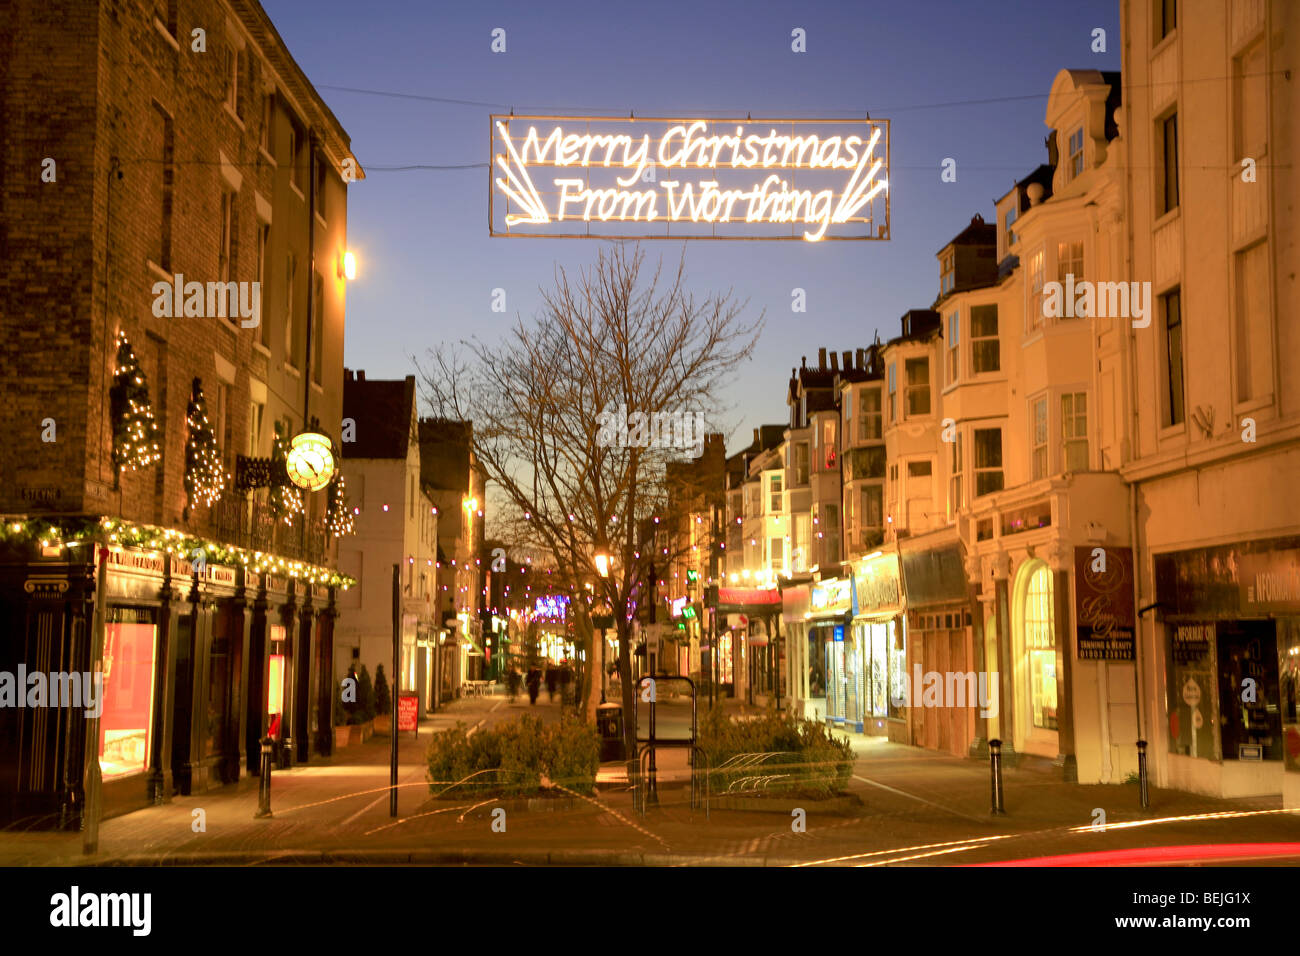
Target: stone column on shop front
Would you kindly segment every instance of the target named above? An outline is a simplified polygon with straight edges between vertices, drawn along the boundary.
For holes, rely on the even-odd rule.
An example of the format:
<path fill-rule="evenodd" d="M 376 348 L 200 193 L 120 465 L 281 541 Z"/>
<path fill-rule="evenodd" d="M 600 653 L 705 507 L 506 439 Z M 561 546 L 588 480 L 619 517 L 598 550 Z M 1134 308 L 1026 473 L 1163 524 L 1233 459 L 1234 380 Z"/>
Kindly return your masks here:
<path fill-rule="evenodd" d="M 973 659 L 977 667 L 977 686 L 981 674 L 987 674 L 986 681 L 995 676 L 990 670 L 986 645 L 985 624 L 988 607 L 994 599 L 993 589 L 981 584 L 978 588 L 972 583 L 970 604 L 972 617 L 972 649 Z M 975 711 L 974 737 L 970 744 L 969 755 L 973 758 L 986 758 L 988 754 L 987 743 L 989 739 L 990 715 L 981 715 L 985 708 L 977 707 Z M 983 571 L 983 562 L 977 554 L 969 554 L 966 561 L 966 574 L 969 582 L 984 582 Z"/>
<path fill-rule="evenodd" d="M 1058 747 L 1062 762 L 1064 781 L 1078 782 L 1078 774 L 1074 728 L 1073 660 L 1074 634 L 1071 595 L 1071 571 L 1073 567 L 1073 548 L 1066 542 L 1060 542 L 1046 557 L 1053 573 L 1053 614 L 1057 660 L 1057 715 Z"/>
<path fill-rule="evenodd" d="M 995 592 L 994 608 L 996 627 L 997 660 L 999 669 L 998 686 L 998 709 L 996 717 L 996 732 L 991 726 L 988 732 L 1001 741 L 1004 764 L 1014 753 L 1014 685 L 1013 657 L 1011 642 L 1010 599 L 1011 555 L 1001 551 L 995 555 L 993 562 L 993 577 Z"/>

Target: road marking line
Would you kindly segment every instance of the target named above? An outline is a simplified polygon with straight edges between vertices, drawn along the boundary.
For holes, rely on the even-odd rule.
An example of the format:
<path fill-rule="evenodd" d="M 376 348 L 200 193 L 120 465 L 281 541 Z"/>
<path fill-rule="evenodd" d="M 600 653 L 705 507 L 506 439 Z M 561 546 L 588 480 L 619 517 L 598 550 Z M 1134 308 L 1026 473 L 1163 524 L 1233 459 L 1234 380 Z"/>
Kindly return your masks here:
<path fill-rule="evenodd" d="M 972 816 L 895 788 L 886 785 L 862 776 L 854 774 L 852 778 L 895 794 L 906 797 L 919 802 L 972 821 L 983 823 L 987 822 L 987 820 Z"/>
<path fill-rule="evenodd" d="M 975 844 L 984 845 L 990 842 L 1018 836 L 1017 834 L 1006 834 L 906 847 L 899 847 L 795 864 L 796 868 L 806 867 L 888 855 L 913 851 L 949 847 L 960 847 L 964 848 Z"/>
<path fill-rule="evenodd" d="M 986 845 L 981 843 L 973 846 L 965 846 L 933 851 L 929 853 L 918 854 L 890 859 L 857 864 L 858 867 L 871 867 L 889 865 L 895 863 L 925 858 L 982 848 Z"/>

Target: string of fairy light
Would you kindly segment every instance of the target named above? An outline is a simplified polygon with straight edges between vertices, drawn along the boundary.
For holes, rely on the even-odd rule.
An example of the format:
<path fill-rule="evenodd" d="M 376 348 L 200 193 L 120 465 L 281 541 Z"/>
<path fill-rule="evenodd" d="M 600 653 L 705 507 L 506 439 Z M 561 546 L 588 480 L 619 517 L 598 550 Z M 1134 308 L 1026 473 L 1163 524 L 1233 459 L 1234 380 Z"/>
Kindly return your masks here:
<path fill-rule="evenodd" d="M 228 478 L 220 456 L 220 452 L 207 415 L 205 399 L 200 379 L 196 377 L 193 381 L 191 397 L 187 412 L 187 421 L 189 433 L 184 483 L 191 504 L 211 505 L 221 497 L 227 485 Z"/>
<path fill-rule="evenodd" d="M 338 537 L 354 534 L 354 523 L 353 512 L 346 507 L 345 480 L 343 474 L 339 473 L 331 480 L 326 518 L 326 529 L 332 535 Z"/>
<path fill-rule="evenodd" d="M 271 488 L 270 499 L 271 507 L 285 524 L 292 524 L 294 517 L 305 512 L 305 501 L 301 490 L 290 484 L 277 484 Z M 283 462 L 287 455 L 288 445 L 284 438 L 278 434 L 274 437 L 272 458 L 274 462 Z"/>
<path fill-rule="evenodd" d="M 158 440 L 158 427 L 154 417 L 143 372 L 139 366 L 138 360 L 124 332 L 117 332 L 117 361 L 114 374 L 115 382 L 111 398 L 114 406 L 114 435 L 113 458 L 118 471 L 129 470 L 133 471 L 161 460 L 161 451 Z"/>
<path fill-rule="evenodd" d="M 347 590 L 357 579 L 321 566 L 231 544 L 190 533 L 117 518 L 34 518 L 20 515 L 0 522 L 0 541 L 11 544 L 39 544 L 44 551 L 73 549 L 105 540 L 114 552 L 131 548 L 193 560 L 201 554 L 205 561 Z M 153 414 L 146 378 L 126 334 L 120 330 L 116 334 L 117 354 L 111 395 L 113 426 L 113 460 L 118 472 L 138 470 L 162 460 L 158 426 Z M 184 486 L 191 506 L 216 504 L 231 484 L 208 415 L 200 378 L 194 378 L 186 417 L 188 429 Z M 341 474 L 331 488 L 326 524 L 328 532 L 335 537 L 354 533 L 352 513 L 347 509 Z M 288 484 L 272 487 L 270 504 L 287 525 L 306 511 L 302 491 Z M 280 435 L 275 437 L 272 461 L 283 461 L 288 445 Z"/>
<path fill-rule="evenodd" d="M 278 575 L 305 582 L 346 590 L 357 583 L 355 578 L 311 563 L 288 559 L 263 551 L 248 549 L 176 530 L 111 517 L 46 519 L 23 517 L 6 519 L 0 526 L 0 539 L 8 543 L 39 543 L 43 549 L 74 549 L 106 540 L 110 551 L 123 551 L 128 548 L 193 560 L 198 552 L 210 563 L 245 568 L 252 572 Z"/>

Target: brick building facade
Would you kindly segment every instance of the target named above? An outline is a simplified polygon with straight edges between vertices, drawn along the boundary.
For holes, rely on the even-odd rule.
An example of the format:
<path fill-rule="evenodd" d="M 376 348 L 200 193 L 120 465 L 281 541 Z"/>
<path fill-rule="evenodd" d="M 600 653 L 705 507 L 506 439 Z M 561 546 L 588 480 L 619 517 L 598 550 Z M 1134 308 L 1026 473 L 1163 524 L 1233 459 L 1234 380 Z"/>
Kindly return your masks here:
<path fill-rule="evenodd" d="M 268 720 L 290 758 L 330 748 L 330 649 L 338 576 L 329 571 L 337 550 L 324 525 L 328 492 L 302 492 L 304 513 L 281 520 L 269 510 L 269 489 L 237 490 L 233 481 L 240 458 L 268 459 L 276 440 L 307 430 L 312 418 L 337 445 L 341 421 L 347 182 L 362 177 L 346 133 L 302 72 L 256 0 L 129 0 L 113 3 L 18 0 L 0 26 L 0 318 L 8 334 L 1 339 L 0 506 L 6 529 L 0 561 L 0 670 L 93 671 L 96 555 L 107 547 L 104 663 L 108 681 L 102 745 L 113 752 L 103 788 L 109 810 L 224 783 L 257 770 L 268 698 L 282 711 Z M 74 827 L 79 819 L 86 728 L 61 711 L 0 711 L 0 818 Z M 117 474 L 111 401 L 120 334 L 129 341 L 144 375 L 157 428 L 158 461 Z M 187 498 L 187 409 L 195 382 L 200 383 L 228 482 L 221 498 L 209 507 Z M 108 727 L 114 701 L 136 714 L 132 727 Z M 135 665 L 141 687 L 113 686 L 113 655 L 121 675 Z M 194 541 L 214 543 L 201 561 L 193 552 Z M 268 675 L 284 682 L 268 693 Z"/>

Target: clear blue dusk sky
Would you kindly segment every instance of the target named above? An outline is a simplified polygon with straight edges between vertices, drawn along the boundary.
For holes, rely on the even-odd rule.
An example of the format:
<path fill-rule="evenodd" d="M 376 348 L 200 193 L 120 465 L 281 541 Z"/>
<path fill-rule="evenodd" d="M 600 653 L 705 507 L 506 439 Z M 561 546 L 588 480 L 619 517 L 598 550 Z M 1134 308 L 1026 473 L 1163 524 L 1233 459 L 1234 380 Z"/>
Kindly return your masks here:
<path fill-rule="evenodd" d="M 595 260 L 598 241 L 526 241 L 488 237 L 486 169 L 387 171 L 379 167 L 419 164 L 482 164 L 488 161 L 488 114 L 495 111 L 700 116 L 726 115 L 847 117 L 867 112 L 892 121 L 892 240 L 885 242 L 693 242 L 685 251 L 691 285 L 699 290 L 733 288 L 755 314 L 766 307 L 768 323 L 755 355 L 724 396 L 728 406 L 708 414 L 727 432 L 729 452 L 747 443 L 752 426 L 787 420 L 784 392 L 790 369 L 819 348 L 853 349 L 897 334 L 903 311 L 931 304 L 939 287 L 936 252 L 977 213 L 992 221 L 992 200 L 1045 159 L 1043 114 L 1051 82 L 1060 68 L 1120 69 L 1117 0 L 895 0 L 891 2 L 575 2 L 395 2 L 391 0 L 262 0 L 292 53 L 343 124 L 368 178 L 349 188 L 349 246 L 357 252 L 361 273 L 348 290 L 345 363 L 372 378 L 405 377 L 428 348 L 472 334 L 495 341 L 518 314 L 534 316 L 557 263 L 572 270 Z M 344 92 L 330 87 L 352 87 L 499 104 L 502 109 Z M 645 242 L 647 254 L 676 264 L 682 242 Z M 791 289 L 807 290 L 807 314 L 791 313 Z M 957 159 L 957 182 L 939 181 L 944 157 Z M 492 289 L 506 289 L 508 313 L 491 312 Z M 491 31 L 506 29 L 507 52 L 491 53 Z M 807 53 L 791 52 L 791 30 L 806 30 Z M 1107 53 L 1091 53 L 1092 30 L 1106 30 Z"/>

